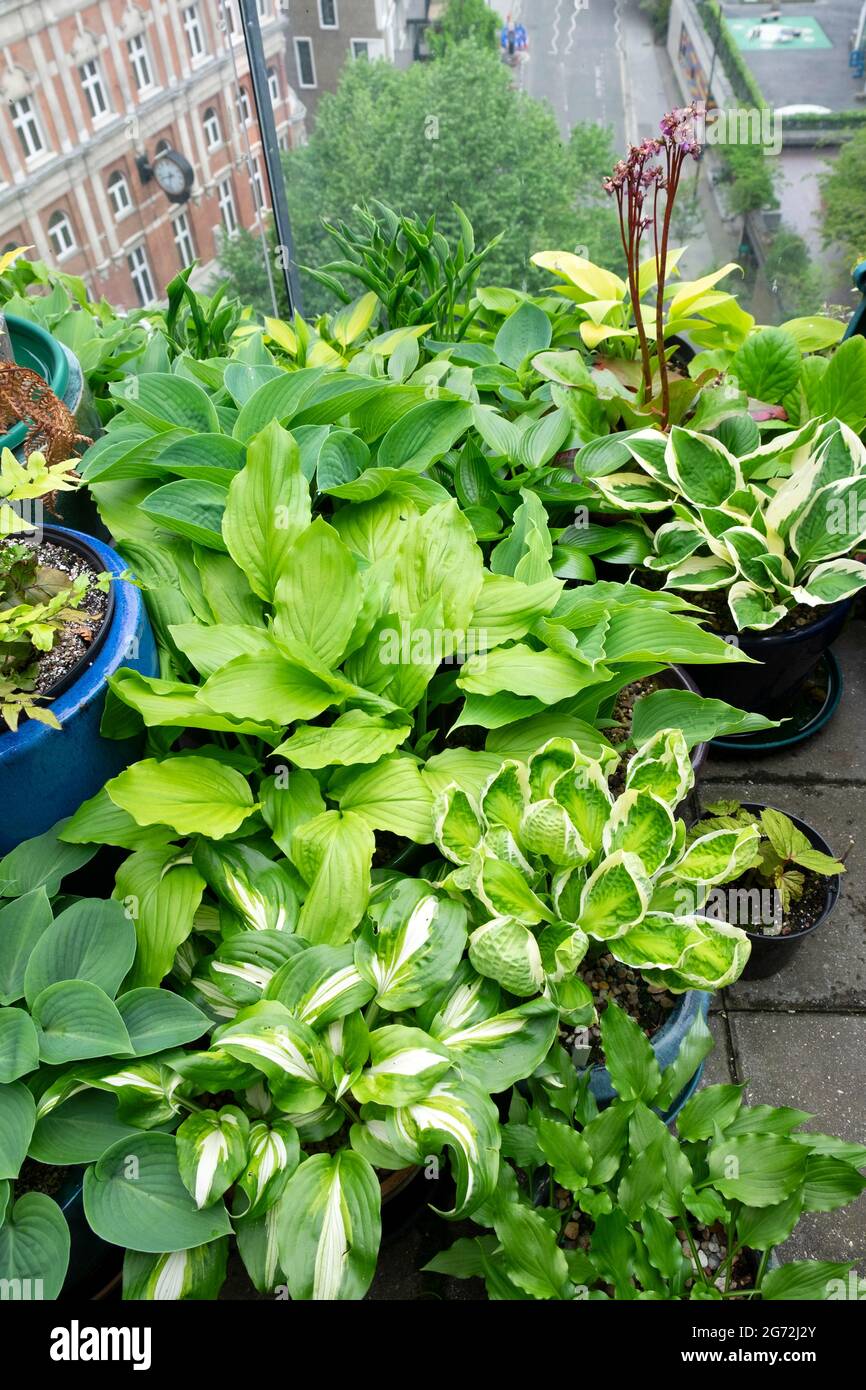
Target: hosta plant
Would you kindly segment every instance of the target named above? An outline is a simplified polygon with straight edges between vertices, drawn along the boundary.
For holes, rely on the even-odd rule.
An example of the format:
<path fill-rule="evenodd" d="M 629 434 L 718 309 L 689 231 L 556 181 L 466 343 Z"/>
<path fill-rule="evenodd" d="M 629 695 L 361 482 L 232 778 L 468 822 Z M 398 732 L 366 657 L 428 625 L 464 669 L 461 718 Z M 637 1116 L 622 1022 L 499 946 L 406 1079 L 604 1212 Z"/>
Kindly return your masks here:
<path fill-rule="evenodd" d="M 749 955 L 749 943 L 743 931 L 697 913 L 708 887 L 734 879 L 752 862 L 759 835 L 755 826 L 712 829 L 687 843 L 685 824 L 674 813 L 695 779 L 686 744 L 679 730 L 663 730 L 638 748 L 627 764 L 624 789 L 616 796 L 609 784 L 618 756 L 592 759 L 568 739 L 551 739 L 525 762 L 507 758 L 474 800 L 455 784 L 443 790 L 434 805 L 435 840 L 443 856 L 454 865 L 444 884 L 468 905 L 473 924 L 468 957 L 477 971 L 521 998 L 542 994 L 555 1002 L 568 1022 L 584 1024 L 595 1020 L 595 1003 L 590 990 L 576 972 L 588 951 L 602 948 L 649 980 L 675 991 L 716 989 L 736 981 Z"/>
<path fill-rule="evenodd" d="M 600 1023 L 607 1065 L 616 1082 L 619 1097 L 600 1113 L 586 1084 L 562 1085 L 566 1070 L 532 1080 L 528 1096 L 515 1092 L 503 1131 L 499 1180 L 495 1194 L 472 1218 L 487 1233 L 461 1238 L 425 1266 L 431 1272 L 484 1279 L 489 1297 L 496 1300 L 831 1300 L 848 1298 L 850 1263 L 808 1259 L 779 1264 L 772 1252 L 792 1235 L 803 1215 L 837 1210 L 855 1202 L 865 1187 L 866 1147 L 802 1128 L 813 1117 L 793 1107 L 743 1104 L 743 1085 L 712 1085 L 696 1093 L 678 1113 L 674 1134 L 659 1117 L 713 1044 L 703 1019 L 694 1024 L 678 1060 L 661 1073 L 646 1038 L 627 1015 L 610 1003 Z"/>
<path fill-rule="evenodd" d="M 866 536 L 866 449 L 852 430 L 836 419 L 776 436 L 768 443 L 738 455 L 713 436 L 675 428 L 667 439 L 655 430 L 622 435 L 621 450 L 632 461 L 628 471 L 611 471 L 609 461 L 592 480 L 600 495 L 621 511 L 644 513 L 661 521 L 653 536 L 653 552 L 643 562 L 647 569 L 664 577 L 665 588 L 690 592 L 699 603 L 701 592 L 724 591 L 736 630 L 770 631 L 800 605 L 816 608 L 846 599 L 866 585 L 866 565 L 850 557 Z"/>

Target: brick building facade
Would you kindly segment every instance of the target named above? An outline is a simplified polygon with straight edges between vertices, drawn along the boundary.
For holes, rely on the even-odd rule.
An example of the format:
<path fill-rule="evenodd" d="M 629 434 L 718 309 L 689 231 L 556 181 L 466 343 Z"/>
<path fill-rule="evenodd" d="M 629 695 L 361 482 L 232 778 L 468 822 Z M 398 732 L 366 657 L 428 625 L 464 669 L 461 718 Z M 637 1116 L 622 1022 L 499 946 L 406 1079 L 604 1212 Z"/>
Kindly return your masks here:
<path fill-rule="evenodd" d="M 24 0 L 0 0 L 0 248 L 26 244 L 52 265 L 85 278 L 91 294 L 128 308 L 160 298 L 165 284 L 194 257 L 200 261 L 199 279 L 206 279 L 223 231 L 256 226 L 256 189 L 266 207 L 267 185 L 244 44 L 235 0 Z M 279 142 L 287 149 L 304 139 L 304 108 L 288 78 L 285 0 L 257 0 Z M 184 204 L 171 203 L 145 167 L 167 146 L 183 154 L 195 171 L 190 198 Z"/>

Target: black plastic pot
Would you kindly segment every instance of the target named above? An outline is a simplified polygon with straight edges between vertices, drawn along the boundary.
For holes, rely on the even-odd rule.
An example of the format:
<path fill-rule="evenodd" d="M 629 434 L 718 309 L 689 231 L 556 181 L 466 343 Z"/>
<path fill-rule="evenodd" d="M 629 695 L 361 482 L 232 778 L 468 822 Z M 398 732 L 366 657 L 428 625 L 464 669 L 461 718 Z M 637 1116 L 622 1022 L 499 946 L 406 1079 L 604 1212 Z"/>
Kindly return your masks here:
<path fill-rule="evenodd" d="M 796 954 L 805 939 L 817 930 L 828 918 L 834 909 L 841 895 L 841 874 L 827 878 L 825 906 L 817 920 L 810 926 L 799 932 L 778 936 L 768 936 L 758 932 L 745 931 L 751 943 L 751 953 L 741 978 L 745 980 L 769 978 L 782 970 Z M 818 831 L 808 823 L 789 812 L 784 812 L 815 849 L 831 857 L 835 857 L 833 851 Z M 758 813 L 764 809 L 778 809 L 761 804 L 743 802 L 743 808 L 751 812 Z"/>
<path fill-rule="evenodd" d="M 850 598 L 831 606 L 823 616 L 807 626 L 787 632 L 756 634 L 729 634 L 743 652 L 762 664 L 758 666 L 743 664 L 685 668 L 691 676 L 698 673 L 704 696 L 723 700 L 742 709 L 777 716 L 784 713 L 784 707 L 814 669 L 823 654 L 839 636 L 851 607 Z"/>

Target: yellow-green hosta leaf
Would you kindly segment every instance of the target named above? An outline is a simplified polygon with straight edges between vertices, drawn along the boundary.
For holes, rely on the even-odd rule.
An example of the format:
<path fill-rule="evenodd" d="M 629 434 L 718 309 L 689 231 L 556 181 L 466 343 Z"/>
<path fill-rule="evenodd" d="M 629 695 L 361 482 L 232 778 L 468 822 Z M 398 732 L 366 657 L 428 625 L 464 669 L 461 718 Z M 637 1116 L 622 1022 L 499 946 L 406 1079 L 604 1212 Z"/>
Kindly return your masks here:
<path fill-rule="evenodd" d="M 668 804 L 648 790 L 630 789 L 621 795 L 613 805 L 603 838 L 603 847 L 606 855 L 622 849 L 638 855 L 648 875 L 653 875 L 666 862 L 674 841 L 674 817 Z"/>
<path fill-rule="evenodd" d="M 248 443 L 245 467 L 231 481 L 223 521 L 223 536 L 231 557 L 247 577 L 254 592 L 268 602 L 273 601 L 278 581 L 286 566 L 288 554 L 295 540 L 310 525 L 311 513 L 309 487 L 301 469 L 299 449 L 292 435 L 274 419 Z"/>
<path fill-rule="evenodd" d="M 236 831 L 255 807 L 253 796 L 245 779 L 234 769 L 209 758 L 193 755 L 169 757 L 161 761 L 150 759 L 137 763 L 106 784 L 112 800 L 142 825 L 167 824 L 180 835 L 203 834 L 217 840 Z"/>
<path fill-rule="evenodd" d="M 602 860 L 590 876 L 582 890 L 578 923 L 582 930 L 596 939 L 607 940 L 622 935 L 645 915 L 651 895 L 651 883 L 642 862 L 635 854 L 621 849 Z"/>
<path fill-rule="evenodd" d="M 362 1299 L 374 1275 L 381 1234 L 381 1199 L 379 1183 L 373 1168 L 360 1154 L 343 1149 L 334 1155 L 317 1154 L 305 1160 L 292 1176 L 279 1206 L 277 1227 L 280 1264 L 284 1270 L 292 1299 L 325 1301 Z"/>
<path fill-rule="evenodd" d="M 297 1129 L 287 1118 L 279 1118 L 269 1121 L 256 1121 L 250 1126 L 246 1144 L 246 1162 L 236 1184 L 247 1200 L 236 1199 L 233 1215 L 253 1219 L 262 1216 L 278 1202 L 300 1161 L 300 1143 Z"/>
<path fill-rule="evenodd" d="M 365 923 L 355 943 L 355 962 L 361 974 L 376 990 L 376 1003 L 382 1008 L 395 1012 L 420 1006 L 451 979 L 463 954 L 467 938 L 467 913 L 462 905 L 441 895 L 427 882 L 416 880 L 401 880 L 390 889 L 384 904 L 371 907 L 371 920 Z"/>
<path fill-rule="evenodd" d="M 471 620 L 471 629 L 484 634 L 485 650 L 523 637 L 538 620 L 552 611 L 562 591 L 563 581 L 555 578 L 543 579 L 539 583 L 527 584 L 508 574 L 494 574 L 485 572 L 482 586 Z"/>
<path fill-rule="evenodd" d="M 276 650 L 272 654 L 242 655 L 234 658 L 208 679 L 199 691 L 199 699 L 209 709 L 228 717 L 253 720 L 256 724 L 281 728 L 297 720 L 314 718 L 330 706 L 338 703 L 344 694 L 338 681 L 325 680 L 319 671 L 311 670 L 301 657 L 293 659 Z"/>
<path fill-rule="evenodd" d="M 217 1110 L 205 1110 L 188 1115 L 176 1133 L 178 1166 L 182 1180 L 198 1208 L 209 1206 L 219 1199 L 241 1173 L 247 1160 L 246 1142 L 249 1131 L 249 1119 L 238 1107 L 229 1105 Z"/>
<path fill-rule="evenodd" d="M 467 795 L 455 783 L 437 797 L 433 808 L 434 840 L 443 855 L 454 863 L 467 865 L 481 844 L 482 826 L 475 808 Z"/>
<path fill-rule="evenodd" d="M 522 869 L 510 863 L 494 858 L 485 858 L 482 863 L 477 888 L 477 894 L 489 910 L 497 914 L 515 918 L 529 925 L 535 925 L 544 920 L 551 920 L 553 914 L 543 901 L 533 892 Z"/>
<path fill-rule="evenodd" d="M 671 869 L 671 877 L 683 882 L 709 885 L 732 881 L 756 862 L 760 833 L 756 825 L 741 828 L 712 831 L 694 840 L 683 856 Z"/>
<path fill-rule="evenodd" d="M 237 656 L 246 654 L 250 655 L 273 654 L 275 650 L 273 639 L 263 627 L 223 623 L 209 626 L 198 622 L 169 625 L 169 632 L 174 643 L 190 660 L 201 676 L 206 679 Z"/>
<path fill-rule="evenodd" d="M 285 567 L 277 582 L 275 596 L 274 634 L 278 642 L 285 644 L 300 643 L 308 647 L 329 667 L 336 667 L 342 658 L 361 608 L 362 592 L 356 560 L 335 531 L 319 516 L 297 539 L 287 554 Z"/>
<path fill-rule="evenodd" d="M 694 784 L 694 770 L 691 763 L 688 746 L 681 731 L 668 729 L 660 731 L 640 747 L 629 761 L 626 776 L 626 790 L 646 790 L 675 808 L 684 798 Z"/>
<path fill-rule="evenodd" d="M 423 1098 L 451 1067 L 452 1060 L 447 1047 L 420 1029 L 388 1024 L 369 1033 L 370 1062 L 351 1087 L 353 1095 L 362 1103 L 370 1102 L 385 1106 L 403 1106 Z"/>
<path fill-rule="evenodd" d="M 519 840 L 528 856 L 545 856 L 555 867 L 568 867 L 586 863 L 590 858 L 591 850 L 583 841 L 563 806 L 551 799 L 532 802 L 525 810 L 520 825 Z"/>
<path fill-rule="evenodd" d="M 416 760 L 407 754 L 398 754 L 379 760 L 374 767 L 347 768 L 336 775 L 328 789 L 344 813 L 371 829 L 383 830 L 412 840 L 420 844 L 430 844 L 433 838 L 433 797 Z"/>
<path fill-rule="evenodd" d="M 577 694 L 588 685 L 596 683 L 598 679 L 592 671 L 571 657 L 554 651 L 536 651 L 521 642 L 507 648 L 498 648 L 482 656 L 472 656 L 463 666 L 457 685 L 470 694 L 494 695 L 505 689 L 514 695 L 535 697 L 547 704 L 554 704 Z"/>
<path fill-rule="evenodd" d="M 229 1247 L 228 1237 L 221 1237 L 204 1245 L 171 1253 L 147 1254 L 131 1250 L 125 1252 L 123 1271 L 123 1298 L 127 1301 L 212 1301 L 217 1298 L 224 1281 Z"/>
<path fill-rule="evenodd" d="M 308 1113 L 321 1106 L 327 1094 L 321 1080 L 325 1063 L 321 1041 L 309 1026 L 294 1018 L 285 1007 L 275 1002 L 264 1001 L 238 1013 L 234 1021 L 214 1034 L 214 1040 L 221 1050 L 261 1071 L 268 1079 L 275 1103 L 286 1113 Z"/>
<path fill-rule="evenodd" d="M 412 726 L 400 716 L 371 715 L 361 710 L 350 710 L 339 716 L 330 726 L 298 725 L 291 737 L 274 749 L 275 755 L 282 755 L 299 768 L 318 770 L 329 767 L 376 763 L 397 749 L 407 739 Z"/>
<path fill-rule="evenodd" d="M 292 859 L 309 888 L 297 926 L 298 934 L 314 944 L 338 945 L 350 938 L 366 909 L 370 887 L 370 869 L 375 846 L 374 835 L 366 822 L 352 810 L 327 811 L 302 825 L 292 839 Z"/>
<path fill-rule="evenodd" d="M 132 918 L 137 941 L 137 950 L 128 985 L 157 987 L 172 967 L 177 949 L 189 937 L 205 886 L 205 880 L 189 862 L 178 862 L 179 852 L 176 846 L 167 846 L 162 849 L 138 851 L 123 861 L 116 874 L 114 894 Z"/>
<path fill-rule="evenodd" d="M 552 791 L 556 801 L 564 807 L 583 841 L 594 854 L 602 848 L 604 829 L 609 818 L 612 802 L 607 780 L 599 763 L 588 761 L 585 766 L 578 766 L 560 776 L 553 785 Z"/>
<path fill-rule="evenodd" d="M 469 960 L 479 973 L 493 979 L 512 994 L 523 997 L 537 994 L 543 986 L 544 972 L 538 942 L 533 934 L 523 923 L 510 916 L 498 916 L 475 929 L 469 939 Z"/>

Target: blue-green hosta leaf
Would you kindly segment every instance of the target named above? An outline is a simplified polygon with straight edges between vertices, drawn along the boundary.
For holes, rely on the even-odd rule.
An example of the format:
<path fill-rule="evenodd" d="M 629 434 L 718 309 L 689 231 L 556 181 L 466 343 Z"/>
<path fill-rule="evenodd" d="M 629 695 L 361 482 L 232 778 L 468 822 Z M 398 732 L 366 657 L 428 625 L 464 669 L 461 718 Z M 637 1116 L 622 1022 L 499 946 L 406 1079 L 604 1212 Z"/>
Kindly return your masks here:
<path fill-rule="evenodd" d="M 9 902 L 0 909 L 0 1004 L 10 1004 L 23 997 L 26 968 L 31 955 L 42 936 L 52 924 L 52 910 L 47 893 L 43 885 Z"/>
<path fill-rule="evenodd" d="M 315 1110 L 325 1101 L 326 1093 L 322 1081 L 327 1061 L 321 1041 L 310 1027 L 292 1016 L 284 1006 L 272 1001 L 264 1001 L 240 1012 L 234 1021 L 218 1031 L 213 1037 L 220 1049 L 242 1062 L 252 1065 L 267 1077 L 275 1103 L 286 1113 L 301 1114 Z"/>
<path fill-rule="evenodd" d="M 236 1196 L 234 1216 L 241 1216 L 244 1220 L 260 1218 L 279 1201 L 289 1181 L 299 1164 L 301 1155 L 298 1131 L 286 1117 L 267 1122 L 258 1120 L 250 1128 L 246 1143 L 248 1160 L 238 1179 L 238 1188 L 246 1200 Z"/>
<path fill-rule="evenodd" d="M 443 855 L 453 863 L 464 865 L 469 863 L 481 844 L 482 826 L 477 812 L 472 802 L 465 792 L 455 784 L 451 784 L 436 799 L 433 806 L 434 840 Z"/>
<path fill-rule="evenodd" d="M 496 337 L 494 347 L 500 362 L 518 369 L 528 355 L 542 352 L 551 344 L 552 330 L 550 318 L 542 309 L 528 301 L 522 301 L 505 319 Z"/>
<path fill-rule="evenodd" d="M 309 888 L 297 924 L 298 935 L 315 944 L 340 945 L 351 937 L 367 906 L 370 884 L 370 871 L 375 845 L 374 835 L 367 822 L 353 810 L 327 811 L 302 825 L 292 838 L 292 860 Z"/>
<path fill-rule="evenodd" d="M 59 1166 L 85 1164 L 96 1160 L 112 1145 L 124 1136 L 137 1134 L 140 1130 L 118 1119 L 118 1100 L 111 1092 L 85 1087 L 53 1108 L 37 1120 L 28 1152 L 30 1157 L 41 1163 Z"/>
<path fill-rule="evenodd" d="M 22 1009 L 3 1006 L 0 1010 L 0 1084 L 6 1084 L 36 1069 L 39 1063 L 39 1047 L 36 1029 L 28 1013 Z"/>
<path fill-rule="evenodd" d="M 451 1215 L 457 1218 L 469 1215 L 491 1197 L 495 1189 L 499 1168 L 500 1129 L 497 1110 L 488 1093 L 469 1079 L 452 1080 L 446 1077 L 423 1099 L 396 1112 L 396 1128 L 414 1148 L 420 1162 L 427 1155 L 448 1148 L 452 1154 L 457 1189 L 455 1207 Z"/>
<path fill-rule="evenodd" d="M 667 442 L 665 461 L 670 479 L 685 498 L 698 506 L 718 507 L 744 485 L 738 462 L 719 441 L 706 434 L 697 433 L 674 426 Z"/>
<path fill-rule="evenodd" d="M 479 973 L 495 980 L 510 993 L 523 997 L 538 994 L 545 979 L 538 942 L 527 926 L 510 916 L 497 916 L 474 930 L 469 939 L 469 959 Z"/>
<path fill-rule="evenodd" d="M 342 658 L 361 608 L 362 592 L 356 560 L 335 531 L 320 517 L 300 534 L 287 554 L 284 568 L 277 583 L 275 597 L 274 635 L 281 644 L 301 643 L 312 650 L 327 667 L 336 667 Z"/>
<path fill-rule="evenodd" d="M 38 1034 L 40 1059 L 52 1065 L 63 1065 L 80 1059 L 131 1054 L 133 1049 L 126 1029 L 117 1007 L 103 990 L 86 979 L 61 981 L 48 986 L 37 995 L 30 1009 Z"/>
<path fill-rule="evenodd" d="M 114 894 L 132 918 L 137 942 L 137 950 L 128 985 L 156 987 L 171 969 L 178 947 L 189 937 L 204 889 L 204 879 L 190 863 L 181 861 L 181 853 L 172 845 L 162 849 L 137 851 L 127 858 L 117 871 Z"/>
<path fill-rule="evenodd" d="M 112 800 L 130 814 L 139 825 L 168 824 L 180 835 L 201 834 L 219 839 L 237 830 L 255 806 L 252 794 L 244 778 L 236 771 L 209 758 L 194 756 L 170 757 L 160 762 L 152 758 L 136 764 L 109 782 L 107 788 Z"/>
<path fill-rule="evenodd" d="M 355 944 L 355 962 L 360 973 L 376 990 L 375 999 L 379 1007 L 394 1012 L 419 1006 L 439 991 L 453 975 L 463 954 L 467 938 L 467 914 L 462 905 L 441 895 L 424 881 L 402 880 L 391 889 L 383 906 L 376 905 L 375 916 L 364 924 Z"/>
<path fill-rule="evenodd" d="M 194 1041 L 207 1031 L 210 1020 L 187 1000 L 167 990 L 146 987 L 135 989 L 121 995 L 117 1001 L 118 1011 L 126 1028 L 133 1051 L 138 1056 L 148 1055 Z"/>
<path fill-rule="evenodd" d="M 604 830 L 610 814 L 612 799 L 605 774 L 600 764 L 586 759 L 586 766 L 577 766 L 558 777 L 553 785 L 552 793 L 557 802 L 564 807 L 582 840 L 593 854 L 602 849 Z"/>
<path fill-rule="evenodd" d="M 279 1263 L 278 1236 L 281 1202 L 281 1198 L 259 1217 L 236 1217 L 234 1221 L 238 1252 L 253 1285 L 260 1294 L 271 1294 L 280 1287 L 285 1288 L 285 1276 Z"/>
<path fill-rule="evenodd" d="M 68 822 L 62 819 L 41 835 L 23 841 L 0 859 L 0 896 L 17 898 L 44 886 L 49 897 L 56 895 L 63 878 L 89 861 L 96 852 L 96 847 L 66 844 L 59 838 Z"/>
<path fill-rule="evenodd" d="M 229 1248 L 228 1237 L 222 1237 L 207 1244 L 181 1251 L 159 1254 L 147 1254 L 130 1250 L 125 1253 L 123 1271 L 123 1300 L 128 1301 L 212 1301 L 217 1298 L 224 1281 Z"/>
<path fill-rule="evenodd" d="M 283 755 L 298 767 L 308 769 L 375 763 L 395 751 L 404 742 L 411 731 L 411 725 L 396 716 L 372 715 L 360 710 L 349 710 L 337 718 L 331 726 L 299 725 L 291 736 L 274 750 L 277 755 Z"/>
<path fill-rule="evenodd" d="M 614 804 L 604 833 L 603 846 L 605 854 L 609 855 L 620 849 L 636 854 L 641 860 L 648 875 L 653 876 L 667 861 L 674 839 L 674 817 L 668 804 L 648 790 L 632 790 L 622 794 Z"/>
<path fill-rule="evenodd" d="M 404 1106 L 425 1096 L 450 1068 L 452 1061 L 447 1047 L 421 1030 L 400 1025 L 388 1025 L 369 1033 L 370 1064 L 352 1085 L 353 1095 L 363 1103 L 370 1102 L 385 1106 Z"/>
<path fill-rule="evenodd" d="M 343 811 L 361 820 L 373 830 L 382 830 L 408 838 L 420 844 L 429 844 L 433 837 L 433 802 L 432 795 L 414 758 L 397 753 L 389 757 L 380 759 L 373 767 L 347 768 L 336 774 L 329 789 Z"/>
<path fill-rule="evenodd" d="M 528 856 L 543 856 L 557 867 L 570 867 L 585 863 L 590 858 L 591 850 L 583 841 L 563 806 L 555 800 L 548 799 L 533 802 L 526 807 L 520 824 L 519 841 Z"/>
<path fill-rule="evenodd" d="M 192 862 L 210 888 L 240 919 L 247 930 L 258 931 L 292 932 L 297 924 L 299 909 L 297 896 L 284 864 L 280 865 L 242 844 L 215 844 L 201 838 L 193 849 Z"/>
<path fill-rule="evenodd" d="M 676 729 L 660 731 L 639 747 L 628 763 L 626 778 L 626 790 L 646 789 L 672 807 L 676 807 L 684 798 L 694 784 L 694 771 L 691 763 L 688 746 L 682 733 Z"/>
<path fill-rule="evenodd" d="M 231 557 L 247 577 L 254 592 L 269 603 L 273 601 L 278 581 L 286 567 L 288 554 L 295 540 L 309 526 L 311 518 L 309 487 L 301 469 L 300 453 L 292 436 L 273 419 L 248 444 L 246 465 L 231 482 L 223 522 L 223 535 Z"/>
<path fill-rule="evenodd" d="M 59 1297 L 69 1264 L 70 1236 L 65 1217 L 56 1202 L 41 1192 L 28 1192 L 18 1199 L 0 1222 L 0 1271 L 5 1284 L 22 1291 L 9 1297 L 55 1300 Z"/>
<path fill-rule="evenodd" d="M 249 1122 L 244 1112 L 237 1107 L 229 1105 L 217 1110 L 204 1110 L 191 1114 L 183 1121 L 176 1134 L 178 1167 L 183 1182 L 198 1208 L 210 1206 L 222 1196 L 243 1170 L 247 1160 L 247 1141 Z"/>
<path fill-rule="evenodd" d="M 155 1254 L 185 1250 L 205 1244 L 231 1232 L 229 1217 L 221 1201 L 199 1210 L 184 1185 L 179 1172 L 176 1141 L 173 1136 L 160 1133 L 143 1133 L 135 1138 L 124 1138 L 114 1145 L 86 1172 L 84 1182 L 84 1208 L 90 1228 L 105 1241 L 130 1249 Z"/>
<path fill-rule="evenodd" d="M 553 914 L 543 901 L 533 892 L 523 871 L 511 863 L 488 857 L 483 860 L 476 891 L 478 896 L 488 909 L 495 914 L 514 918 L 530 926 L 535 925 L 544 920 L 551 920 Z"/>
<path fill-rule="evenodd" d="M 278 1228 L 279 1257 L 293 1300 L 354 1300 L 363 1298 L 374 1275 L 381 1234 L 381 1198 L 378 1180 L 372 1166 L 358 1154 L 344 1149 L 333 1155 L 318 1154 L 304 1161 L 291 1178 L 279 1207 Z"/>
<path fill-rule="evenodd" d="M 471 1078 L 484 1090 L 491 1094 L 497 1094 L 531 1075 L 547 1054 L 556 1036 L 559 1018 L 558 1009 L 547 1000 L 532 999 L 509 1011 L 453 1028 L 443 1019 L 437 1026 L 437 1035 L 453 1055 L 455 1063 L 463 1075 Z"/>
<path fill-rule="evenodd" d="M 736 878 L 746 869 L 755 865 L 760 835 L 757 825 L 732 829 L 715 830 L 696 839 L 672 868 L 671 873 L 677 880 L 688 883 L 712 885 L 730 881 Z"/>
<path fill-rule="evenodd" d="M 36 1105 L 30 1090 L 22 1083 L 16 1080 L 0 1086 L 0 1179 L 16 1179 L 28 1150 L 36 1119 Z"/>
<path fill-rule="evenodd" d="M 792 588 L 792 597 L 796 602 L 812 606 L 838 602 L 860 591 L 866 584 L 866 566 L 861 562 L 849 559 L 836 559 L 816 566 L 803 583 Z"/>
<path fill-rule="evenodd" d="M 73 904 L 57 917 L 51 930 L 43 934 L 33 948 L 24 976 L 24 991 L 30 1006 L 44 988 L 65 980 L 88 980 L 113 997 L 132 964 L 136 948 L 135 926 L 119 902 L 84 899 Z"/>
<path fill-rule="evenodd" d="M 418 473 L 424 473 L 430 465 L 443 457 L 472 422 L 472 408 L 459 400 L 426 400 L 406 413 L 388 430 L 379 447 L 378 462 L 381 467 L 405 468 Z"/>
<path fill-rule="evenodd" d="M 342 946 L 310 946 L 276 972 L 265 991 L 265 998 L 277 1000 L 296 1017 L 313 1027 L 322 1028 L 368 1004 L 375 992 L 373 984 L 361 974 L 355 963 L 355 951 L 352 943 Z"/>
<path fill-rule="evenodd" d="M 601 861 L 590 876 L 582 890 L 578 922 L 582 930 L 592 937 L 607 941 L 622 935 L 645 916 L 651 895 L 651 884 L 643 863 L 636 855 L 624 850 L 618 850 Z"/>

